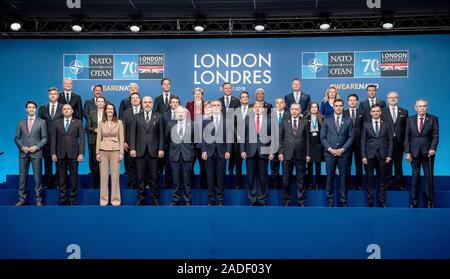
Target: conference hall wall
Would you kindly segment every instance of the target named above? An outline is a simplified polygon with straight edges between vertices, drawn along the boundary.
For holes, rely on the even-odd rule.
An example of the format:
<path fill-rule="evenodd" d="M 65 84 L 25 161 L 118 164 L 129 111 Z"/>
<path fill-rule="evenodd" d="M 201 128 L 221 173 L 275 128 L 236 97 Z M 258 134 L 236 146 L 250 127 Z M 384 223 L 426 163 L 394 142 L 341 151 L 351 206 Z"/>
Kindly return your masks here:
<path fill-rule="evenodd" d="M 379 88 L 378 96 L 385 99 L 388 92 L 395 89 L 400 95 L 400 106 L 408 109 L 411 115 L 415 113 L 414 106 L 415 98 L 424 97 L 429 100 L 429 112 L 440 117 L 441 141 L 437 154 L 435 173 L 442 176 L 450 175 L 446 160 L 450 155 L 450 147 L 445 143 L 450 134 L 446 128 L 450 125 L 448 110 L 450 96 L 447 92 L 450 87 L 449 73 L 450 69 L 450 35 L 392 35 L 388 36 L 348 36 L 336 37 L 203 39 L 58 39 L 5 39 L 0 42 L 0 82 L 1 98 L 0 107 L 2 123 L 1 127 L 0 148 L 5 154 L 0 157 L 0 181 L 4 181 L 6 174 L 18 174 L 18 151 L 14 143 L 14 138 L 17 122 L 25 116 L 25 104 L 27 100 L 35 100 L 40 105 L 47 103 L 47 89 L 51 86 L 62 88 L 62 77 L 74 78 L 74 91 L 82 96 L 83 102 L 92 96 L 91 87 L 95 84 L 104 84 L 106 98 L 117 104 L 128 95 L 127 86 L 131 81 L 139 84 L 141 94 L 155 97 L 161 93 L 160 80 L 163 76 L 172 79 L 172 93 L 180 96 L 183 105 L 192 98 L 192 89 L 199 86 L 205 90 L 205 99 L 214 99 L 221 96 L 220 85 L 227 80 L 233 84 L 235 97 L 242 90 L 249 90 L 252 103 L 256 88 L 264 88 L 267 101 L 272 102 L 278 96 L 283 96 L 290 92 L 290 85 L 293 78 L 302 78 L 303 91 L 311 94 L 312 100 L 321 101 L 328 86 L 335 85 L 344 99 L 349 93 L 357 93 L 361 99 L 366 98 L 365 85 L 375 83 Z M 83 162 L 79 173 L 88 173 L 88 162 Z M 411 173 L 409 164 L 405 164 L 406 175 Z"/>

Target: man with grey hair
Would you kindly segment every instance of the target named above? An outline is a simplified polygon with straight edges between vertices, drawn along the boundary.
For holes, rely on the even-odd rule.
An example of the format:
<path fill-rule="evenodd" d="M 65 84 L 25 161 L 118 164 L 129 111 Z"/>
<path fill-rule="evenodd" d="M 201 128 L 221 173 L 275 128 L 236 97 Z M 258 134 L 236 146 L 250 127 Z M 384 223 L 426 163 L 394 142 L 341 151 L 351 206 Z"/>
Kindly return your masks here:
<path fill-rule="evenodd" d="M 390 124 L 394 128 L 393 141 L 393 156 L 391 161 L 386 166 L 386 179 L 392 187 L 395 184 L 398 190 L 406 190 L 406 182 L 403 175 L 402 163 L 403 161 L 404 146 L 406 123 L 409 116 L 407 109 L 398 106 L 399 93 L 392 91 L 387 94 L 388 105 L 382 112 L 382 120 Z M 394 176 L 392 176 L 392 167 L 394 164 Z"/>
<path fill-rule="evenodd" d="M 257 88 L 255 92 L 255 102 L 260 102 L 262 105 L 263 109 L 265 109 L 268 114 L 270 114 L 273 107 L 272 104 L 265 102 L 265 92 L 263 88 Z M 254 103 L 249 106 L 253 107 Z"/>
<path fill-rule="evenodd" d="M 130 147 L 130 157 L 136 158 L 138 195 L 136 205 L 138 206 L 143 205 L 146 197 L 145 188 L 145 182 L 146 174 L 149 174 L 150 186 L 150 191 L 152 196 L 153 204 L 155 206 L 159 204 L 159 196 L 157 168 L 157 158 L 162 158 L 164 155 L 164 130 L 161 115 L 156 112 L 152 112 L 153 104 L 153 99 L 149 96 L 142 97 L 142 106 L 143 112 L 136 114 L 132 122 L 131 127 L 129 147 Z"/>
<path fill-rule="evenodd" d="M 132 82 L 128 85 L 129 95 L 127 98 L 121 100 L 118 113 L 119 115 L 119 117 L 121 120 L 124 112 L 132 107 L 131 102 L 131 95 L 134 93 L 139 93 L 139 88 L 138 84 Z"/>
<path fill-rule="evenodd" d="M 73 80 L 70 78 L 64 78 L 63 81 L 63 92 L 60 93 L 59 97 L 58 102 L 64 105 L 65 104 L 70 104 L 72 108 L 73 112 L 73 116 L 74 118 L 82 121 L 83 119 L 83 115 L 82 100 L 80 96 L 72 91 L 73 87 Z"/>
<path fill-rule="evenodd" d="M 427 100 L 421 98 L 416 101 L 415 107 L 417 114 L 409 117 L 406 124 L 405 141 L 405 157 L 407 161 L 411 162 L 412 172 L 411 202 L 410 207 L 415 208 L 419 207 L 420 169 L 422 167 L 426 180 L 425 195 L 427 208 L 433 208 L 433 190 L 434 161 L 439 139 L 439 129 L 438 118 L 435 116 L 427 113 Z"/>

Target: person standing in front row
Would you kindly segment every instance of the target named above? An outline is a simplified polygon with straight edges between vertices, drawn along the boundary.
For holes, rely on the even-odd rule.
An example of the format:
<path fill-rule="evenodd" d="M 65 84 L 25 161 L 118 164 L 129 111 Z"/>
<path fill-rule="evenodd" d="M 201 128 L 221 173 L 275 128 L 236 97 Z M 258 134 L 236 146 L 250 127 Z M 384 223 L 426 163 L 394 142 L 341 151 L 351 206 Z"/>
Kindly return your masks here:
<path fill-rule="evenodd" d="M 109 202 L 109 191 L 108 187 L 109 173 L 109 166 L 111 169 L 111 204 L 114 206 L 119 206 L 121 202 L 119 179 L 120 175 L 120 163 L 124 157 L 124 130 L 122 121 L 117 118 L 116 110 L 114 104 L 107 104 L 102 119 L 98 126 L 96 149 L 96 157 L 100 164 L 100 179 L 101 183 L 100 190 L 100 206 L 106 206 Z"/>
<path fill-rule="evenodd" d="M 97 153 L 97 147 L 96 149 L 98 127 L 101 122 L 103 118 L 106 101 L 104 97 L 101 96 L 96 98 L 96 109 L 90 112 L 87 118 L 86 128 L 88 139 L 89 164 L 92 175 L 93 183 L 93 189 L 98 189 L 100 185 L 100 169 L 99 162 L 96 155 Z"/>
<path fill-rule="evenodd" d="M 368 207 L 373 207 L 374 205 L 373 190 L 375 182 L 375 168 L 377 171 L 377 175 L 379 179 L 379 189 L 378 194 L 380 207 L 386 207 L 385 200 L 385 192 L 389 183 L 386 178 L 386 165 L 392 160 L 393 146 L 393 127 L 387 122 L 381 121 L 381 109 L 379 105 L 376 104 L 371 107 L 371 113 L 372 121 L 364 123 L 361 133 L 361 152 L 362 162 L 367 165 L 369 170 L 368 174 L 367 197 Z"/>
<path fill-rule="evenodd" d="M 31 162 L 35 183 L 35 200 L 36 206 L 42 206 L 42 197 L 43 193 L 42 180 L 42 150 L 47 141 L 47 133 L 46 122 L 36 116 L 37 104 L 33 101 L 28 101 L 26 104 L 27 118 L 19 122 L 16 130 L 15 141 L 16 144 L 19 149 L 19 199 L 16 204 L 16 206 L 21 206 L 25 205 L 26 195 L 26 187 L 29 167 Z"/>
<path fill-rule="evenodd" d="M 333 207 L 334 203 L 334 187 L 336 166 L 339 170 L 340 182 L 340 202 L 342 207 L 347 207 L 347 189 L 345 184 L 346 178 L 346 170 L 348 162 L 349 150 L 350 149 L 354 139 L 354 133 L 352 121 L 349 117 L 343 116 L 344 101 L 341 99 L 336 99 L 333 104 L 334 114 L 325 119 L 320 131 L 321 142 L 324 147 L 324 153 L 326 164 L 326 169 L 327 175 L 326 184 L 328 203 L 328 207 Z"/>
<path fill-rule="evenodd" d="M 324 118 L 319 110 L 319 104 L 316 102 L 311 102 L 309 106 L 309 110 L 306 118 L 309 124 L 310 150 L 310 154 L 311 160 L 307 164 L 307 188 L 317 190 L 319 190 L 321 183 L 321 163 L 324 161 L 323 156 L 323 147 L 320 140 L 320 131 L 323 124 Z M 315 180 L 313 184 L 313 167 L 315 170 Z"/>
<path fill-rule="evenodd" d="M 53 128 L 51 138 L 51 147 L 52 161 L 57 162 L 60 196 L 58 205 L 65 205 L 69 202 L 70 205 L 75 205 L 76 203 L 78 176 L 78 164 L 84 160 L 85 144 L 85 134 L 81 120 L 73 118 L 73 110 L 70 104 L 65 104 L 63 107 L 63 112 L 64 118 L 53 123 Z M 68 170 L 70 174 L 71 189 L 70 189 L 70 197 L 67 197 L 67 184 L 66 180 Z"/>
<path fill-rule="evenodd" d="M 422 166 L 426 181 L 425 196 L 427 208 L 433 208 L 434 206 L 433 196 L 434 192 L 433 186 L 434 168 L 434 162 L 439 140 L 439 129 L 438 118 L 435 116 L 427 113 L 427 100 L 421 98 L 416 101 L 415 107 L 417 114 L 408 118 L 406 126 L 405 141 L 405 156 L 407 161 L 411 162 L 412 172 L 411 202 L 410 207 L 417 208 L 419 204 L 420 172 L 420 167 Z"/>

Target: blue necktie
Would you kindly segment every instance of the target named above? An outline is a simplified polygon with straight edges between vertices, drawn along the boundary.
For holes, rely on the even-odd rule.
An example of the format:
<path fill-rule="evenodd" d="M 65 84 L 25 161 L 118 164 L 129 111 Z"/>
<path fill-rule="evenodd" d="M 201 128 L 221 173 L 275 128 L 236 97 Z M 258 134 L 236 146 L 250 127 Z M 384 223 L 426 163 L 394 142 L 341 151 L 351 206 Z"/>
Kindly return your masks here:
<path fill-rule="evenodd" d="M 67 119 L 66 122 L 65 129 L 66 134 L 67 133 L 69 129 L 69 119 Z"/>

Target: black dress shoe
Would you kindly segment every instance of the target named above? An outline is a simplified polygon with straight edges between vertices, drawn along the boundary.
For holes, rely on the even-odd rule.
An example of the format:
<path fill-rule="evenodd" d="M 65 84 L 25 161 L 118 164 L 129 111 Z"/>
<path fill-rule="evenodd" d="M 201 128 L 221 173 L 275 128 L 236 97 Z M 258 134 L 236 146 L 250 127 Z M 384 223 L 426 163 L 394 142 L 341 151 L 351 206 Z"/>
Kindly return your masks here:
<path fill-rule="evenodd" d="M 427 202 L 426 207 L 429 208 L 433 208 L 433 206 L 432 202 Z"/>
<path fill-rule="evenodd" d="M 223 201 L 220 201 L 216 204 L 219 206 L 223 206 L 224 205 Z"/>
<path fill-rule="evenodd" d="M 328 207 L 330 208 L 334 206 L 334 203 L 332 202 L 328 202 Z"/>
<path fill-rule="evenodd" d="M 380 207 L 382 208 L 386 208 L 386 204 L 384 203 L 380 203 Z"/>
<path fill-rule="evenodd" d="M 216 205 L 215 201 L 209 201 L 208 204 L 208 206 L 215 206 Z"/>
<path fill-rule="evenodd" d="M 372 202 L 368 202 L 368 203 L 367 207 L 371 207 L 369 208 L 374 207 L 374 203 Z"/>
<path fill-rule="evenodd" d="M 341 207 L 346 207 L 344 208 L 348 207 L 347 204 L 348 203 L 343 203 L 342 202 Z"/>
<path fill-rule="evenodd" d="M 285 208 L 286 207 L 289 207 L 290 205 L 290 203 L 288 202 L 286 203 L 284 203 Z"/>
<path fill-rule="evenodd" d="M 171 205 L 172 206 L 176 206 L 178 204 L 175 202 L 171 202 L 170 206 Z"/>
<path fill-rule="evenodd" d="M 76 204 L 76 202 L 75 201 L 71 201 L 70 204 L 71 206 L 75 206 Z"/>
<path fill-rule="evenodd" d="M 157 199 L 153 199 L 153 206 L 158 206 L 159 205 L 159 201 Z"/>
<path fill-rule="evenodd" d="M 191 202 L 186 202 L 185 205 L 187 206 L 191 206 Z"/>
<path fill-rule="evenodd" d="M 416 204 L 410 204 L 410 206 L 408 207 L 413 208 L 418 208 L 418 205 Z"/>

